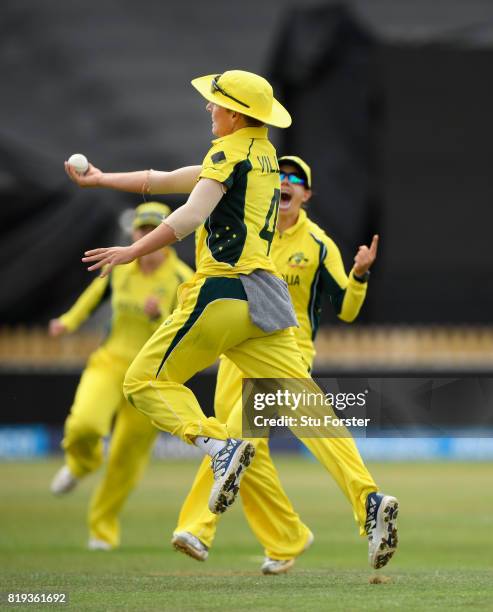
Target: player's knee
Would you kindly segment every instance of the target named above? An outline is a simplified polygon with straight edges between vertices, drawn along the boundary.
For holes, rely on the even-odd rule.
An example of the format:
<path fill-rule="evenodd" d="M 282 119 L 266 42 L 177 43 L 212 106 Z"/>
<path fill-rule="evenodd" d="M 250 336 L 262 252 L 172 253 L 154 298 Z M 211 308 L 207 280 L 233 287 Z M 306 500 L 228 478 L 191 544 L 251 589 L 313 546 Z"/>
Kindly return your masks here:
<path fill-rule="evenodd" d="M 66 425 L 66 436 L 75 439 L 80 439 L 97 438 L 105 436 L 108 433 L 102 425 L 89 418 L 82 418 L 78 418 L 69 420 Z"/>
<path fill-rule="evenodd" d="M 123 393 L 126 400 L 132 405 L 134 404 L 131 402 L 129 397 L 131 389 L 129 383 L 128 383 L 126 378 L 125 377 L 123 384 Z"/>
<path fill-rule="evenodd" d="M 131 395 L 135 393 L 142 382 L 141 377 L 138 372 L 138 368 L 134 365 L 134 361 L 129 367 L 125 375 L 123 383 L 123 392 L 127 400 L 133 405 L 133 403 L 130 399 Z"/>
<path fill-rule="evenodd" d="M 126 374 L 123 383 L 123 393 L 129 404 L 135 408 L 139 409 L 140 402 L 138 400 L 140 394 L 145 387 L 144 381 L 138 375 L 136 368 L 131 365 Z"/>
<path fill-rule="evenodd" d="M 135 407 L 138 407 L 135 400 L 139 398 L 139 396 L 155 378 L 148 370 L 143 369 L 138 357 L 129 367 L 126 373 L 123 384 L 123 392 L 128 402 Z M 166 368 L 161 368 L 159 372 L 159 381 L 161 382 L 169 380 Z"/>

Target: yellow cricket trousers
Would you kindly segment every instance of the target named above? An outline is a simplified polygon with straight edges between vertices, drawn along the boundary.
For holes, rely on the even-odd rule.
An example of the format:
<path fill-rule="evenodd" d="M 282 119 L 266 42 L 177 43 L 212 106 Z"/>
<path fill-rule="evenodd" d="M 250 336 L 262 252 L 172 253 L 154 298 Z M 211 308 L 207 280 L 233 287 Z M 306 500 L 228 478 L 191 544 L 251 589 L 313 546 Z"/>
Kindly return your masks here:
<path fill-rule="evenodd" d="M 146 465 L 157 431 L 147 418 L 128 404 L 123 395 L 122 386 L 129 361 L 113 356 L 102 347 L 91 356 L 81 378 L 70 413 L 65 424 L 65 434 L 62 442 L 66 463 L 73 474 L 80 478 L 96 470 L 103 463 L 103 438 L 110 433 L 113 418 L 117 416 L 110 444 L 106 473 L 91 499 L 88 518 L 91 536 L 105 541 L 116 547 L 119 543 L 119 526 L 118 515 L 126 499 L 140 477 Z"/>
<path fill-rule="evenodd" d="M 191 390 L 183 384 L 194 375 L 214 363 L 222 353 L 226 355 L 250 378 L 309 378 L 291 328 L 269 334 L 264 332 L 251 322 L 245 293 L 239 278 L 207 277 L 194 280 L 181 288 L 180 297 L 185 293 L 183 301 L 145 344 L 127 371 L 124 384 L 124 392 L 128 400 L 151 419 L 157 427 L 179 437 L 190 444 L 197 435 L 226 440 L 229 436 L 227 427 L 216 418 L 205 416 Z"/>
<path fill-rule="evenodd" d="M 267 439 L 251 439 L 256 447 L 255 459 L 243 478 L 240 491 L 244 512 L 251 529 L 264 548 L 266 556 L 276 559 L 290 559 L 299 555 L 305 547 L 310 536 L 310 530 L 299 518 L 284 490 L 270 456 Z M 189 493 L 182 506 L 175 532 L 188 531 L 196 536 L 210 548 L 213 542 L 219 517 L 208 510 L 208 500 L 213 481 L 209 457 L 204 457 Z M 218 372 L 214 405 L 216 417 L 225 423 L 230 415 L 233 403 L 241 402 L 241 372 L 229 359 L 222 359 Z"/>
<path fill-rule="evenodd" d="M 206 418 L 193 393 L 183 384 L 196 373 L 213 364 L 220 355 L 225 354 L 248 378 L 308 378 L 305 365 L 291 328 L 267 334 L 251 322 L 245 294 L 239 278 L 205 277 L 186 284 L 182 303 L 159 328 L 144 346 L 131 365 L 125 378 L 124 392 L 131 403 L 151 419 L 156 426 L 191 443 L 196 435 L 224 439 L 241 432 L 241 407 L 233 411 L 231 424 L 225 425 L 214 417 Z M 302 440 L 332 475 L 351 502 L 361 527 L 366 519 L 365 505 L 367 494 L 378 489 L 364 465 L 352 438 L 333 438 L 324 441 L 320 438 Z"/>

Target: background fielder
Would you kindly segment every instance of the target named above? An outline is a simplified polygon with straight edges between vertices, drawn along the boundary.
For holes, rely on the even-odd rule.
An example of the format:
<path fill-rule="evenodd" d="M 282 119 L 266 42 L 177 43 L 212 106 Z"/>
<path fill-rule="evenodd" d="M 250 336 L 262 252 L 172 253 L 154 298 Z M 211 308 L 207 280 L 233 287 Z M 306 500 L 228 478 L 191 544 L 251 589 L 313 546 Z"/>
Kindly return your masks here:
<path fill-rule="evenodd" d="M 294 331 L 297 343 L 307 364 L 307 368 L 311 369 L 315 352 L 313 343 L 317 332 L 322 296 L 328 296 L 340 320 L 351 322 L 356 318 L 365 298 L 367 288 L 368 268 L 373 262 L 376 251 L 377 237 L 369 254 L 358 253 L 355 259 L 355 266 L 347 278 L 338 247 L 316 224 L 309 220 L 303 207 L 311 198 L 311 169 L 300 157 L 284 156 L 279 159 L 281 182 L 281 195 L 278 224 L 272 244 L 271 253 L 274 263 L 288 285 L 299 325 Z M 284 573 L 294 564 L 294 559 L 311 543 L 312 535 L 296 514 L 282 486 L 270 456 L 267 439 L 256 439 L 256 459 L 243 478 L 240 492 L 246 517 L 257 538 L 264 547 L 266 558 L 262 567 L 263 573 Z M 214 539 L 218 517 L 207 509 L 207 501 L 212 482 L 212 477 L 208 462 L 205 458 L 198 471 L 192 487 L 182 507 L 172 542 L 176 548 L 199 560 L 204 560 Z M 215 412 L 218 419 L 227 423 L 230 431 L 233 425 L 229 419 L 234 407 L 241 410 L 241 371 L 227 358 L 222 357 L 217 380 L 215 402 Z M 346 493 L 355 509 L 355 515 L 366 516 L 359 509 L 361 502 L 348 489 Z M 320 446 L 329 443 L 322 439 Z"/>
<path fill-rule="evenodd" d="M 90 502 L 89 517 L 90 536 L 89 543 L 90 548 L 111 548 L 119 545 L 120 535 L 118 515 L 129 494 L 142 474 L 158 431 L 146 417 L 129 405 L 123 394 L 123 379 L 130 363 L 145 342 L 159 326 L 176 304 L 176 288 L 193 274 L 192 270 L 178 258 L 173 248 L 167 248 L 112 271 L 110 276 L 95 279 L 81 295 L 71 309 L 59 318 L 50 321 L 50 332 L 55 335 L 74 331 L 83 323 L 104 299 L 111 298 L 112 316 L 109 332 L 101 347 L 92 354 L 83 373 L 66 423 L 62 446 L 65 452 L 65 464 L 54 477 L 51 487 L 52 493 L 63 494 L 74 488 L 80 479 L 99 468 L 103 461 L 103 438 L 109 434 L 115 415 L 116 420 L 112 435 L 106 472 Z M 133 229 L 134 241 L 156 227 L 171 210 L 165 205 L 154 201 L 137 206 Z"/>

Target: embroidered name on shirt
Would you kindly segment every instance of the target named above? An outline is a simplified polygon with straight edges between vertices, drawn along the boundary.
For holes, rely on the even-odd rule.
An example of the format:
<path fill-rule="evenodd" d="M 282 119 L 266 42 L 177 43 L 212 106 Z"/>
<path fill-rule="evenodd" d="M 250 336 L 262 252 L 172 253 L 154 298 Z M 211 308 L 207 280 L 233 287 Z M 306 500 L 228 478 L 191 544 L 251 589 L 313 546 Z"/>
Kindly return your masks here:
<path fill-rule="evenodd" d="M 299 286 L 300 284 L 300 280 L 299 275 L 289 274 L 282 274 L 282 276 L 284 280 L 287 284 L 289 286 Z"/>
<path fill-rule="evenodd" d="M 257 156 L 258 161 L 260 165 L 262 173 L 279 173 L 279 167 L 276 159 L 271 159 L 265 155 Z"/>

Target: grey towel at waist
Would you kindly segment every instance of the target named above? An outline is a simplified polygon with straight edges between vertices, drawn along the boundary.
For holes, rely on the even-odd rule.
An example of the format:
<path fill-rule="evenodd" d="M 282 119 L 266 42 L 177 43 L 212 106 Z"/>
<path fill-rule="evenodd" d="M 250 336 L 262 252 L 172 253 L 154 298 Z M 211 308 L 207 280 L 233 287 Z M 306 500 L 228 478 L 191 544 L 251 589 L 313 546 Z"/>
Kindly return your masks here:
<path fill-rule="evenodd" d="M 247 296 L 250 317 L 253 323 L 266 332 L 272 332 L 294 326 L 299 327 L 287 286 L 283 280 L 264 270 L 258 269 L 248 275 L 239 275 L 243 287 Z"/>

